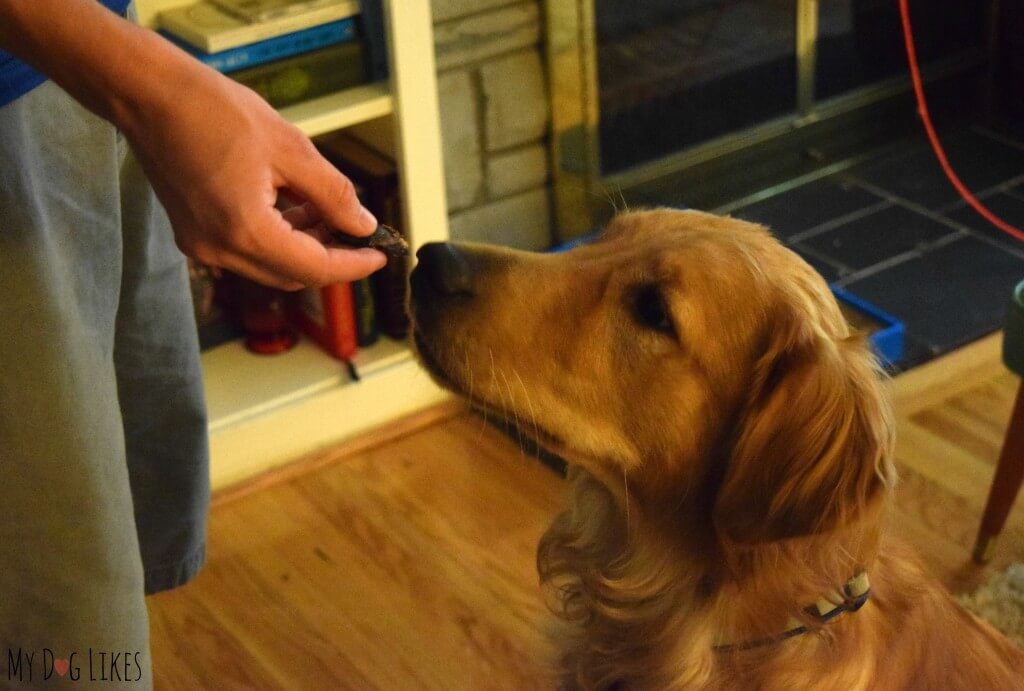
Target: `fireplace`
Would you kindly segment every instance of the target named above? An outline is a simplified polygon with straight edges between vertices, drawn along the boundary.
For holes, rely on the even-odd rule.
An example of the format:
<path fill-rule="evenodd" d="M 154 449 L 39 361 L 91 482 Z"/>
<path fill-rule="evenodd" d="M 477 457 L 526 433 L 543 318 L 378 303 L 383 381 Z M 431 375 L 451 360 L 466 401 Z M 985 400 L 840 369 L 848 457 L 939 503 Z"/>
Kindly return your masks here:
<path fill-rule="evenodd" d="M 890 109 L 898 102 L 907 126 L 913 126 L 898 8 L 894 0 L 551 0 L 547 4 L 555 160 L 556 225 L 564 239 L 587 231 L 611 211 L 610 196 L 643 203 L 695 203 L 708 208 L 818 166 L 827 166 L 879 136 L 879 122 L 897 126 Z M 918 49 L 930 81 L 949 79 L 986 63 L 993 6 L 959 0 L 922 0 L 911 3 Z M 673 188 L 697 189 L 695 199 L 673 199 Z M 848 146 L 829 152 L 817 142 L 849 141 Z"/>

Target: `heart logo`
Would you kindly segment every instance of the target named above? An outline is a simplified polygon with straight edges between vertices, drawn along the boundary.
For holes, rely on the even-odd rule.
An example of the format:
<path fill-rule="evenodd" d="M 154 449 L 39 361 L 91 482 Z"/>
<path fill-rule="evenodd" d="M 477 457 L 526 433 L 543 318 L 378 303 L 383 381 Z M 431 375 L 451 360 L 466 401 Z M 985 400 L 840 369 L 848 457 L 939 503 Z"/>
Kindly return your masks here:
<path fill-rule="evenodd" d="M 53 666 L 54 669 L 60 677 L 64 677 L 68 671 L 69 667 L 69 659 L 54 659 Z"/>

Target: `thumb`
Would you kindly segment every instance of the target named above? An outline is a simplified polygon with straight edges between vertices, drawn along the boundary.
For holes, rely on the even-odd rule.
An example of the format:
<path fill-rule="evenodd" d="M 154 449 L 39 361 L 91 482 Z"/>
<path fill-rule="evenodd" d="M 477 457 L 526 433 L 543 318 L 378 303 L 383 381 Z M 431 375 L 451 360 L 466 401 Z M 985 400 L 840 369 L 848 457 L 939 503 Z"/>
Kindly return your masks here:
<path fill-rule="evenodd" d="M 318 153 L 310 141 L 304 149 L 304 155 L 291 155 L 282 167 L 283 181 L 289 189 L 301 195 L 313 204 L 328 224 L 351 235 L 365 236 L 373 233 L 378 224 L 376 219 L 359 201 L 353 183 Z"/>

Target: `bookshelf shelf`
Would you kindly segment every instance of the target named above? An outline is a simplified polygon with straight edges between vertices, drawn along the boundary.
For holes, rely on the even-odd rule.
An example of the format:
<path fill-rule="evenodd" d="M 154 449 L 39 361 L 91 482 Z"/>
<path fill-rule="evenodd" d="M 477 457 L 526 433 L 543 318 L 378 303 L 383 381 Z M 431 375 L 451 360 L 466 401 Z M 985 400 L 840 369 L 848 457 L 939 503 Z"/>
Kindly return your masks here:
<path fill-rule="evenodd" d="M 204 352 L 202 356 L 203 369 L 207 374 L 205 385 L 210 431 L 215 432 L 329 389 L 353 383 L 343 363 L 324 353 L 317 345 L 303 338 L 296 347 L 285 353 L 270 356 L 253 354 L 239 341 L 227 343 Z M 382 339 L 378 344 L 360 351 L 354 362 L 360 377 L 369 378 L 383 369 L 410 360 L 411 354 L 404 345 L 390 339 Z"/>
<path fill-rule="evenodd" d="M 343 363 L 325 354 L 318 346 L 303 338 L 295 348 L 281 355 L 265 356 L 249 353 L 241 342 L 231 342 L 203 352 L 202 361 L 210 427 L 213 485 L 219 487 L 229 485 L 338 440 L 365 431 L 404 414 L 443 400 L 446 396 L 429 381 L 404 344 L 384 337 L 375 345 L 362 350 L 353 361 L 362 379 L 352 382 Z"/>
<path fill-rule="evenodd" d="M 289 353 L 270 357 L 250 354 L 241 343 L 229 343 L 202 354 L 204 381 L 210 418 L 211 480 L 215 489 L 231 485 L 444 400 L 445 395 L 418 366 L 405 345 L 384 339 L 359 354 L 355 361 L 362 380 L 350 381 L 344 365 L 305 340 Z M 280 113 L 310 137 L 372 121 L 390 122 L 393 129 L 394 157 L 398 167 L 404 224 L 414 248 L 426 242 L 444 240 L 449 236 L 438 108 L 432 20 L 429 3 L 383 0 L 391 73 L 390 81 L 360 86 L 282 109 Z M 135 0 L 141 24 L 153 27 L 159 11 L 186 4 L 193 0 Z"/>
<path fill-rule="evenodd" d="M 284 108 L 279 111 L 281 115 L 294 124 L 308 136 L 312 137 L 392 114 L 393 103 L 388 84 L 383 82 L 362 86 L 356 87 Z"/>

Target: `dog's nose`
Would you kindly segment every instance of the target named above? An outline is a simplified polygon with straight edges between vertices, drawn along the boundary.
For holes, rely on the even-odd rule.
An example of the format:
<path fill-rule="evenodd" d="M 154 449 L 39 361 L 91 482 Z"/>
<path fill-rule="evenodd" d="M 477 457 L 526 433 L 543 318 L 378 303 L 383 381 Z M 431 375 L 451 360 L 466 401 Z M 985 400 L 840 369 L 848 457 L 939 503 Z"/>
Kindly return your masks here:
<path fill-rule="evenodd" d="M 455 245 L 450 243 L 427 243 L 417 251 L 418 269 L 422 270 L 431 287 L 439 294 L 449 296 L 473 294 L 472 273 L 465 253 Z"/>

